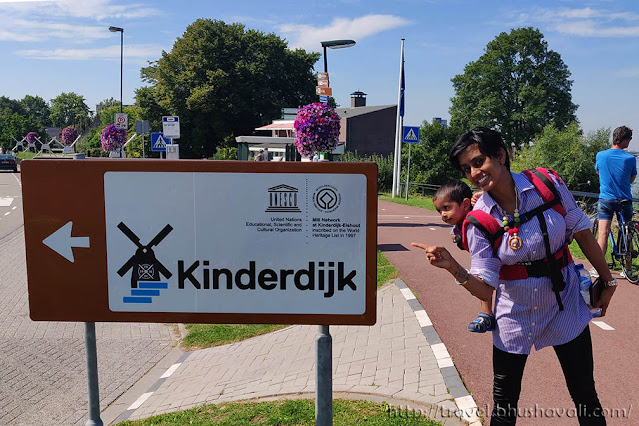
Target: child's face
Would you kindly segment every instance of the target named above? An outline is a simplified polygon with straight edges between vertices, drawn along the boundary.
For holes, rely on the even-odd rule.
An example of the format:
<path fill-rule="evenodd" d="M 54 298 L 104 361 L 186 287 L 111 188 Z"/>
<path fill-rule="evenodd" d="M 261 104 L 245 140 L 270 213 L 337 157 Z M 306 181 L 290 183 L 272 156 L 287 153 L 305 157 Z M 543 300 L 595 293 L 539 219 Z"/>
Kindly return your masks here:
<path fill-rule="evenodd" d="M 466 216 L 471 210 L 471 206 L 470 199 L 465 198 L 461 204 L 449 199 L 451 198 L 446 196 L 437 198 L 434 202 L 435 207 L 438 213 L 440 213 L 442 221 L 450 225 L 456 225 L 464 220 Z"/>

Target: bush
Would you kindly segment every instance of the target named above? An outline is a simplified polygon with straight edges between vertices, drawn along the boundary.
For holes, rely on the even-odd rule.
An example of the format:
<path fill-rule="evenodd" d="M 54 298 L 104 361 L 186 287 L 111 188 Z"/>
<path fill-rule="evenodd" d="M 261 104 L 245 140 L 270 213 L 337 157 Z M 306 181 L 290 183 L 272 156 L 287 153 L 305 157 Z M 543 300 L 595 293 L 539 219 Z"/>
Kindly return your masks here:
<path fill-rule="evenodd" d="M 394 165 L 392 154 L 386 157 L 378 155 L 366 156 L 362 157 L 358 156 L 357 152 L 347 152 L 341 156 L 340 161 L 345 162 L 375 162 L 378 167 L 378 192 L 389 192 L 392 190 L 393 172 Z"/>
<path fill-rule="evenodd" d="M 86 150 L 86 156 L 89 157 L 108 157 L 110 152 L 102 150 L 102 148 L 90 148 Z"/>
<path fill-rule="evenodd" d="M 551 125 L 545 127 L 542 133 L 535 137 L 534 144 L 514 153 L 511 169 L 515 172 L 538 167 L 544 167 L 554 169 L 564 181 L 569 189 L 578 191 L 599 192 L 599 179 L 594 167 L 597 152 L 610 148 L 610 129 L 604 128 L 591 132 L 584 136 L 577 123 L 573 123 L 560 131 Z"/>
<path fill-rule="evenodd" d="M 211 159 L 214 160 L 237 160 L 238 156 L 238 152 L 237 154 L 238 149 L 235 147 L 227 147 L 225 148 L 218 148 L 216 152 Z"/>

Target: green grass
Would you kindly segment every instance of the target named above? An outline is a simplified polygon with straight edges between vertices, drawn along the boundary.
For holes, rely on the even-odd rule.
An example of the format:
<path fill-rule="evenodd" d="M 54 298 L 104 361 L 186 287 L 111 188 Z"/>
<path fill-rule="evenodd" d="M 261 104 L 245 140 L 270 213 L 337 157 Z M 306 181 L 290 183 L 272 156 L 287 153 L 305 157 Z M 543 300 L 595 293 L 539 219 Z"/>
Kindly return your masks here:
<path fill-rule="evenodd" d="M 399 275 L 397 270 L 386 258 L 381 251 L 378 250 L 377 255 L 377 286 L 378 288 L 391 279 L 397 278 Z"/>
<path fill-rule="evenodd" d="M 217 346 L 239 341 L 252 337 L 281 329 L 287 327 L 287 325 L 259 324 L 186 324 L 186 328 L 189 332 L 182 342 L 182 346 L 190 350 L 195 349 Z"/>
<path fill-rule="evenodd" d="M 398 197 L 394 198 L 389 194 L 383 193 L 378 195 L 378 199 L 385 201 L 394 202 L 400 204 L 423 208 L 431 210 L 436 210 L 432 201 L 432 196 L 410 195 L 407 201 L 402 197 Z"/>
<path fill-rule="evenodd" d="M 230 403 L 215 405 L 207 405 L 183 411 L 155 416 L 147 419 L 134 421 L 125 421 L 117 425 L 124 426 L 191 425 L 195 426 L 222 425 L 234 426 L 251 425 L 315 425 L 314 401 L 307 399 L 267 402 Z M 442 424 L 422 416 L 417 412 L 399 411 L 385 403 L 335 399 L 333 403 L 333 424 L 337 426 L 367 425 L 376 426 L 415 426 L 420 425 L 437 426 Z"/>
<path fill-rule="evenodd" d="M 20 151 L 22 152 L 18 152 L 15 156 L 18 158 L 23 159 L 30 159 L 32 158 L 37 154 L 29 151 Z"/>

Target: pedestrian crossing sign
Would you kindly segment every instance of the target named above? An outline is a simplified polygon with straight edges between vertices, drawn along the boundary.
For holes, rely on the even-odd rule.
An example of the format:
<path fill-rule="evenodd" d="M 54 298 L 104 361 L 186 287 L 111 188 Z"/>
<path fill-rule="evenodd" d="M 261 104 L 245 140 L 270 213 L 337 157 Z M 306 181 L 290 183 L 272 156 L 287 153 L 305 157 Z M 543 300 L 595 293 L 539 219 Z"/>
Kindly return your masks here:
<path fill-rule="evenodd" d="M 166 147 L 168 143 L 162 133 L 151 133 L 151 147 L 152 151 L 157 151 L 166 152 Z"/>
<path fill-rule="evenodd" d="M 415 126 L 404 126 L 403 129 L 403 142 L 406 143 L 419 143 L 419 127 Z"/>

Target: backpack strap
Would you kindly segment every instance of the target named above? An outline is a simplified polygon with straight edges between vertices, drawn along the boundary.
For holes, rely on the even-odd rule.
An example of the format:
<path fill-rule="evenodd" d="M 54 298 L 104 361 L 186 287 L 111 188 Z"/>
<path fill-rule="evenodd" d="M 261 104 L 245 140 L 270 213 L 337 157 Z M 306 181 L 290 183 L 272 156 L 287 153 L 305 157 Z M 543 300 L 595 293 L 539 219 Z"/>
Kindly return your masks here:
<path fill-rule="evenodd" d="M 462 225 L 462 230 L 461 234 L 462 238 L 461 248 L 468 251 L 468 244 L 467 233 L 469 224 L 472 224 L 481 231 L 491 244 L 491 245 L 495 253 L 501 243 L 504 230 L 498 220 L 488 213 L 481 210 L 472 210 L 466 217 Z"/>
<path fill-rule="evenodd" d="M 565 217 L 566 213 L 561 203 L 561 197 L 550 176 L 553 175 L 560 184 L 564 184 L 554 170 L 539 167 L 533 170 L 526 170 L 521 171 L 534 186 L 546 204 L 546 208 L 552 208 Z"/>

